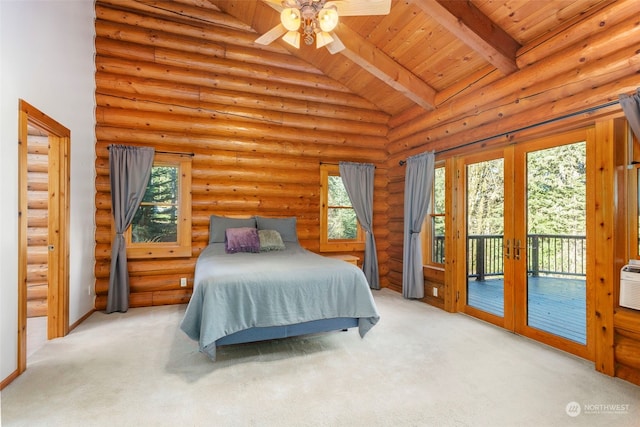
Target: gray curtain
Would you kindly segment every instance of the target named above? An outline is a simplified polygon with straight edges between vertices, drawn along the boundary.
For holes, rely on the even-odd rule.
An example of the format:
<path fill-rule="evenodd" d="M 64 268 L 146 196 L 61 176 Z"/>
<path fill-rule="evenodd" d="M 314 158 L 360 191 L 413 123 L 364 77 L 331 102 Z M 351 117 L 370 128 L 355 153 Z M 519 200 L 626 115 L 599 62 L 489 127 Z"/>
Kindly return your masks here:
<path fill-rule="evenodd" d="M 143 198 L 150 177 L 154 156 L 154 148 L 111 145 L 109 149 L 109 160 L 112 207 L 116 232 L 113 240 L 107 306 L 106 313 L 118 312 L 126 312 L 129 307 L 129 277 L 127 267 L 126 244 L 123 234 L 130 225 L 137 210 Z"/>
<path fill-rule="evenodd" d="M 619 95 L 621 105 L 627 119 L 633 132 L 638 140 L 640 140 L 640 88 L 638 88 L 636 94 L 629 96 L 625 94 Z"/>
<path fill-rule="evenodd" d="M 431 152 L 409 157 L 406 162 L 406 167 L 404 201 L 404 235 L 403 258 L 403 297 L 408 298 L 424 298 L 423 265 L 421 243 L 419 237 L 424 219 L 428 211 L 434 179 L 435 154 Z"/>
<path fill-rule="evenodd" d="M 341 178 L 356 214 L 358 220 L 365 232 L 365 248 L 364 259 L 362 268 L 371 289 L 380 289 L 379 278 L 379 272 L 376 247 L 374 235 L 372 231 L 374 178 L 375 166 L 371 164 L 366 164 L 346 162 L 339 162 L 339 169 Z"/>

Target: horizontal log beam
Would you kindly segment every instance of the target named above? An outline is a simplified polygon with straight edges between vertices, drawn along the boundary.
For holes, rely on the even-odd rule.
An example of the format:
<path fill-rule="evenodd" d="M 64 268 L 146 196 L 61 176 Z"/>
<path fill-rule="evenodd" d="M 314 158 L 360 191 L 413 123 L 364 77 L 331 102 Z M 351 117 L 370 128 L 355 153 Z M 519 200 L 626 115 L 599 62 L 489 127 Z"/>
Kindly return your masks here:
<path fill-rule="evenodd" d="M 273 111 L 286 111 L 290 113 L 310 115 L 314 116 L 381 124 L 386 124 L 389 119 L 388 115 L 380 111 L 353 107 L 348 105 L 331 104 L 278 96 L 251 94 L 244 92 L 230 91 L 218 88 L 214 89 L 209 89 L 191 85 L 145 78 L 137 78 L 129 76 L 126 80 L 119 75 L 96 72 L 96 84 L 100 93 L 111 94 L 124 94 L 141 99 L 171 99 L 178 103 L 185 101 L 223 104 L 237 107 L 256 108 Z"/>
<path fill-rule="evenodd" d="M 249 123 L 214 117 L 204 118 L 166 113 L 152 113 L 97 106 L 96 112 L 99 122 L 109 127 L 120 127 L 124 129 L 148 129 L 159 133 L 166 132 L 181 132 L 193 135 L 215 135 L 227 137 L 249 137 L 257 135 L 267 135 L 272 138 L 281 138 L 288 141 L 305 142 L 310 144 L 347 145 L 354 147 L 383 149 L 386 144 L 386 138 L 367 135 L 347 134 L 335 132 L 318 130 L 302 132 L 298 129 L 273 124 Z M 183 151 L 188 150 L 188 147 L 183 147 Z"/>
<path fill-rule="evenodd" d="M 433 132 L 429 131 L 415 135 L 402 141 L 401 146 L 390 149 L 391 153 L 401 152 L 404 157 L 424 150 L 424 145 L 428 144 L 428 148 L 436 151 L 451 150 L 465 142 L 472 142 L 496 136 L 504 141 L 509 141 L 515 137 L 514 133 L 533 124 L 540 123 L 548 117 L 551 104 L 556 111 L 566 114 L 605 104 L 617 100 L 617 91 L 630 92 L 634 90 L 640 82 L 637 74 L 632 74 L 611 83 L 593 87 L 587 82 L 578 91 L 570 90 L 573 95 L 565 96 L 566 87 L 557 88 L 545 93 L 547 100 L 528 104 L 523 102 L 523 108 L 517 108 L 517 104 L 506 104 L 516 108 L 501 107 L 489 110 L 480 114 L 474 126 L 468 126 L 464 123 L 470 118 L 464 118 L 444 126 L 435 128 Z M 447 128 L 459 130 L 456 132 L 447 132 Z M 510 136 L 504 133 L 511 132 Z"/>
<path fill-rule="evenodd" d="M 164 31 L 206 41 L 242 46 L 255 46 L 254 41 L 257 35 L 246 30 L 220 25 L 212 25 L 211 23 L 188 21 L 170 20 L 159 17 L 137 12 L 125 7 L 119 8 L 114 8 L 107 6 L 101 6 L 105 3 L 101 2 L 96 7 L 96 19 L 102 19 L 108 21 L 121 22 L 125 22 L 132 26 L 152 30 L 162 28 Z"/>
<path fill-rule="evenodd" d="M 389 133 L 389 139 L 392 144 L 401 139 L 439 124 L 448 123 L 453 119 L 473 114 L 475 110 L 479 107 L 509 96 L 519 95 L 532 86 L 544 87 L 544 82 L 552 79 L 556 76 L 572 72 L 577 68 L 581 70 L 590 64 L 597 64 L 601 66 L 606 63 L 607 54 L 623 49 L 637 47 L 636 41 L 640 35 L 640 26 L 635 18 L 628 19 L 612 28 L 606 34 L 600 34 L 587 38 L 584 42 L 575 44 L 568 48 L 549 57 L 545 60 L 510 75 L 491 85 L 474 90 L 458 100 L 447 103 L 445 107 L 424 115 L 399 128 L 392 129 Z M 527 87 L 523 82 L 534 82 Z"/>
<path fill-rule="evenodd" d="M 156 64 L 151 62 L 137 61 L 103 56 L 98 54 L 95 61 L 97 70 L 118 76 L 126 80 L 127 76 L 184 84 L 194 85 L 210 89 L 221 88 L 225 90 L 236 91 L 242 93 L 256 93 L 262 95 L 279 96 L 307 101 L 323 102 L 328 104 L 349 105 L 357 108 L 376 109 L 371 103 L 358 96 L 353 94 L 288 84 L 278 84 L 265 80 L 258 80 L 248 81 L 244 78 L 240 78 L 224 74 L 216 74 L 200 70 L 191 70 L 181 67 Z"/>
<path fill-rule="evenodd" d="M 614 26 L 631 17 L 636 17 L 640 15 L 640 3 L 636 0 L 617 0 L 612 3 L 607 4 L 601 8 L 590 9 L 586 16 L 580 15 L 575 22 L 567 23 L 569 27 L 563 25 L 553 32 L 543 35 L 543 40 L 536 40 L 520 49 L 517 54 L 517 63 L 519 68 L 524 68 L 544 59 L 553 54 L 560 52 L 574 44 L 583 42 L 585 34 L 593 35 L 606 33 Z"/>
<path fill-rule="evenodd" d="M 211 132 L 203 135 L 145 129 L 138 130 L 134 133 L 125 128 L 120 128 L 117 123 L 112 126 L 100 124 L 95 128 L 98 140 L 98 149 L 111 143 L 155 146 L 158 150 L 177 151 L 184 151 L 186 147 L 191 152 L 207 155 L 218 150 L 224 150 L 240 152 L 258 152 L 275 155 L 309 157 L 325 161 L 336 161 L 343 160 L 378 163 L 383 162 L 387 157 L 386 151 L 372 147 L 366 150 L 361 147 L 352 145 L 346 141 L 338 144 L 324 145 L 315 140 L 305 142 L 303 138 L 296 140 L 289 140 L 285 138 L 273 139 L 277 136 L 258 130 L 254 132 L 245 132 L 245 136 L 231 134 L 227 132 L 221 134 Z M 108 168 L 108 164 L 97 165 L 98 168 Z"/>
<path fill-rule="evenodd" d="M 116 10 L 125 10 L 141 12 L 144 15 L 149 14 L 156 15 L 165 18 L 170 22 L 186 22 L 201 26 L 205 24 L 212 24 L 223 27 L 232 28 L 244 31 L 252 31 L 251 27 L 233 18 L 229 15 L 220 11 L 219 9 L 207 8 L 205 4 L 194 5 L 197 3 L 190 4 L 183 1 L 139 1 L 133 2 L 130 0 L 101 0 L 97 6 L 104 5 L 110 6 Z"/>
<path fill-rule="evenodd" d="M 191 290 L 178 290 L 160 291 L 137 293 L 130 294 L 129 299 L 129 308 L 165 305 L 185 304 L 189 301 L 191 294 Z M 95 306 L 96 310 L 105 310 L 107 302 L 107 295 L 96 295 L 95 302 Z"/>
<path fill-rule="evenodd" d="M 160 99 L 150 100 L 143 100 L 114 93 L 110 95 L 96 93 L 96 106 L 136 111 L 149 115 L 156 113 L 168 113 L 174 116 L 185 116 L 192 118 L 244 121 L 251 123 L 266 123 L 304 130 L 319 130 L 382 137 L 386 136 L 388 130 L 386 126 L 350 120 L 334 119 L 303 114 L 295 114 L 279 111 L 238 107 L 233 105 L 213 104 L 203 102 L 185 101 L 178 104 L 173 100 Z"/>
<path fill-rule="evenodd" d="M 263 65 L 272 65 L 276 68 L 299 71 L 310 74 L 321 74 L 319 70 L 286 52 L 278 52 L 263 50 L 260 55 L 255 55 L 255 49 L 242 46 L 231 45 L 221 41 L 213 42 L 192 37 L 181 34 L 179 30 L 175 31 L 171 23 L 162 26 L 162 31 L 157 29 L 134 27 L 126 23 L 114 22 L 118 13 L 107 8 L 102 11 L 97 6 L 101 19 L 96 20 L 96 36 L 101 42 L 100 50 L 115 49 L 114 52 L 126 53 L 124 49 L 134 43 L 142 46 L 172 48 L 178 49 L 182 51 L 196 53 L 239 61 Z M 108 38 L 117 43 L 106 44 Z"/>

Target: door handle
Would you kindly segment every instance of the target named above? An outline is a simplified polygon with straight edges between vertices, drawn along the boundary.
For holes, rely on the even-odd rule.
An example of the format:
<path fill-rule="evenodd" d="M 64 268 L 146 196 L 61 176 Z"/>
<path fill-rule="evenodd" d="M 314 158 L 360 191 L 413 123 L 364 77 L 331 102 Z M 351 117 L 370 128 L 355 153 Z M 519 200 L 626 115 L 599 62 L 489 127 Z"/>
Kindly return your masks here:
<path fill-rule="evenodd" d="M 514 239 L 514 259 L 516 260 L 520 260 L 521 240 L 518 240 Z"/>
<path fill-rule="evenodd" d="M 505 247 L 504 245 L 505 251 L 504 255 L 506 259 L 510 259 L 510 239 L 506 239 L 506 243 Z"/>
<path fill-rule="evenodd" d="M 48 249 L 49 251 L 53 251 L 55 250 L 55 246 L 53 245 L 48 245 Z"/>

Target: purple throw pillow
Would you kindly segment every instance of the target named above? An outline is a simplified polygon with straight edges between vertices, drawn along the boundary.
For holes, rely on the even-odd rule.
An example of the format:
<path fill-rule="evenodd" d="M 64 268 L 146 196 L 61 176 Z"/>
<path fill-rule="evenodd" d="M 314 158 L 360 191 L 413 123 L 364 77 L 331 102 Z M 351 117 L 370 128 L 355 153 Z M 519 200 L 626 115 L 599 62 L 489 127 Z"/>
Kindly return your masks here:
<path fill-rule="evenodd" d="M 225 232 L 225 249 L 226 253 L 249 252 L 256 253 L 260 252 L 260 243 L 258 231 L 256 228 L 246 227 L 242 227 L 238 228 L 227 228 Z"/>

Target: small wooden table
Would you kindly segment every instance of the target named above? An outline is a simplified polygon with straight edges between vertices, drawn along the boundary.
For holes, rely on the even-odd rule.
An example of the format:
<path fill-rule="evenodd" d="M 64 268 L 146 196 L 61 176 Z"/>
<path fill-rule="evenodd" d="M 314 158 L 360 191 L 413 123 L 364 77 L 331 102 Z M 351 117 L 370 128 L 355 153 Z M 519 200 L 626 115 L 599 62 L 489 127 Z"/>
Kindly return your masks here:
<path fill-rule="evenodd" d="M 358 266 L 359 257 L 351 255 L 346 254 L 344 255 L 326 255 L 327 257 L 332 258 L 339 259 L 346 262 L 350 263 L 356 266 Z"/>

